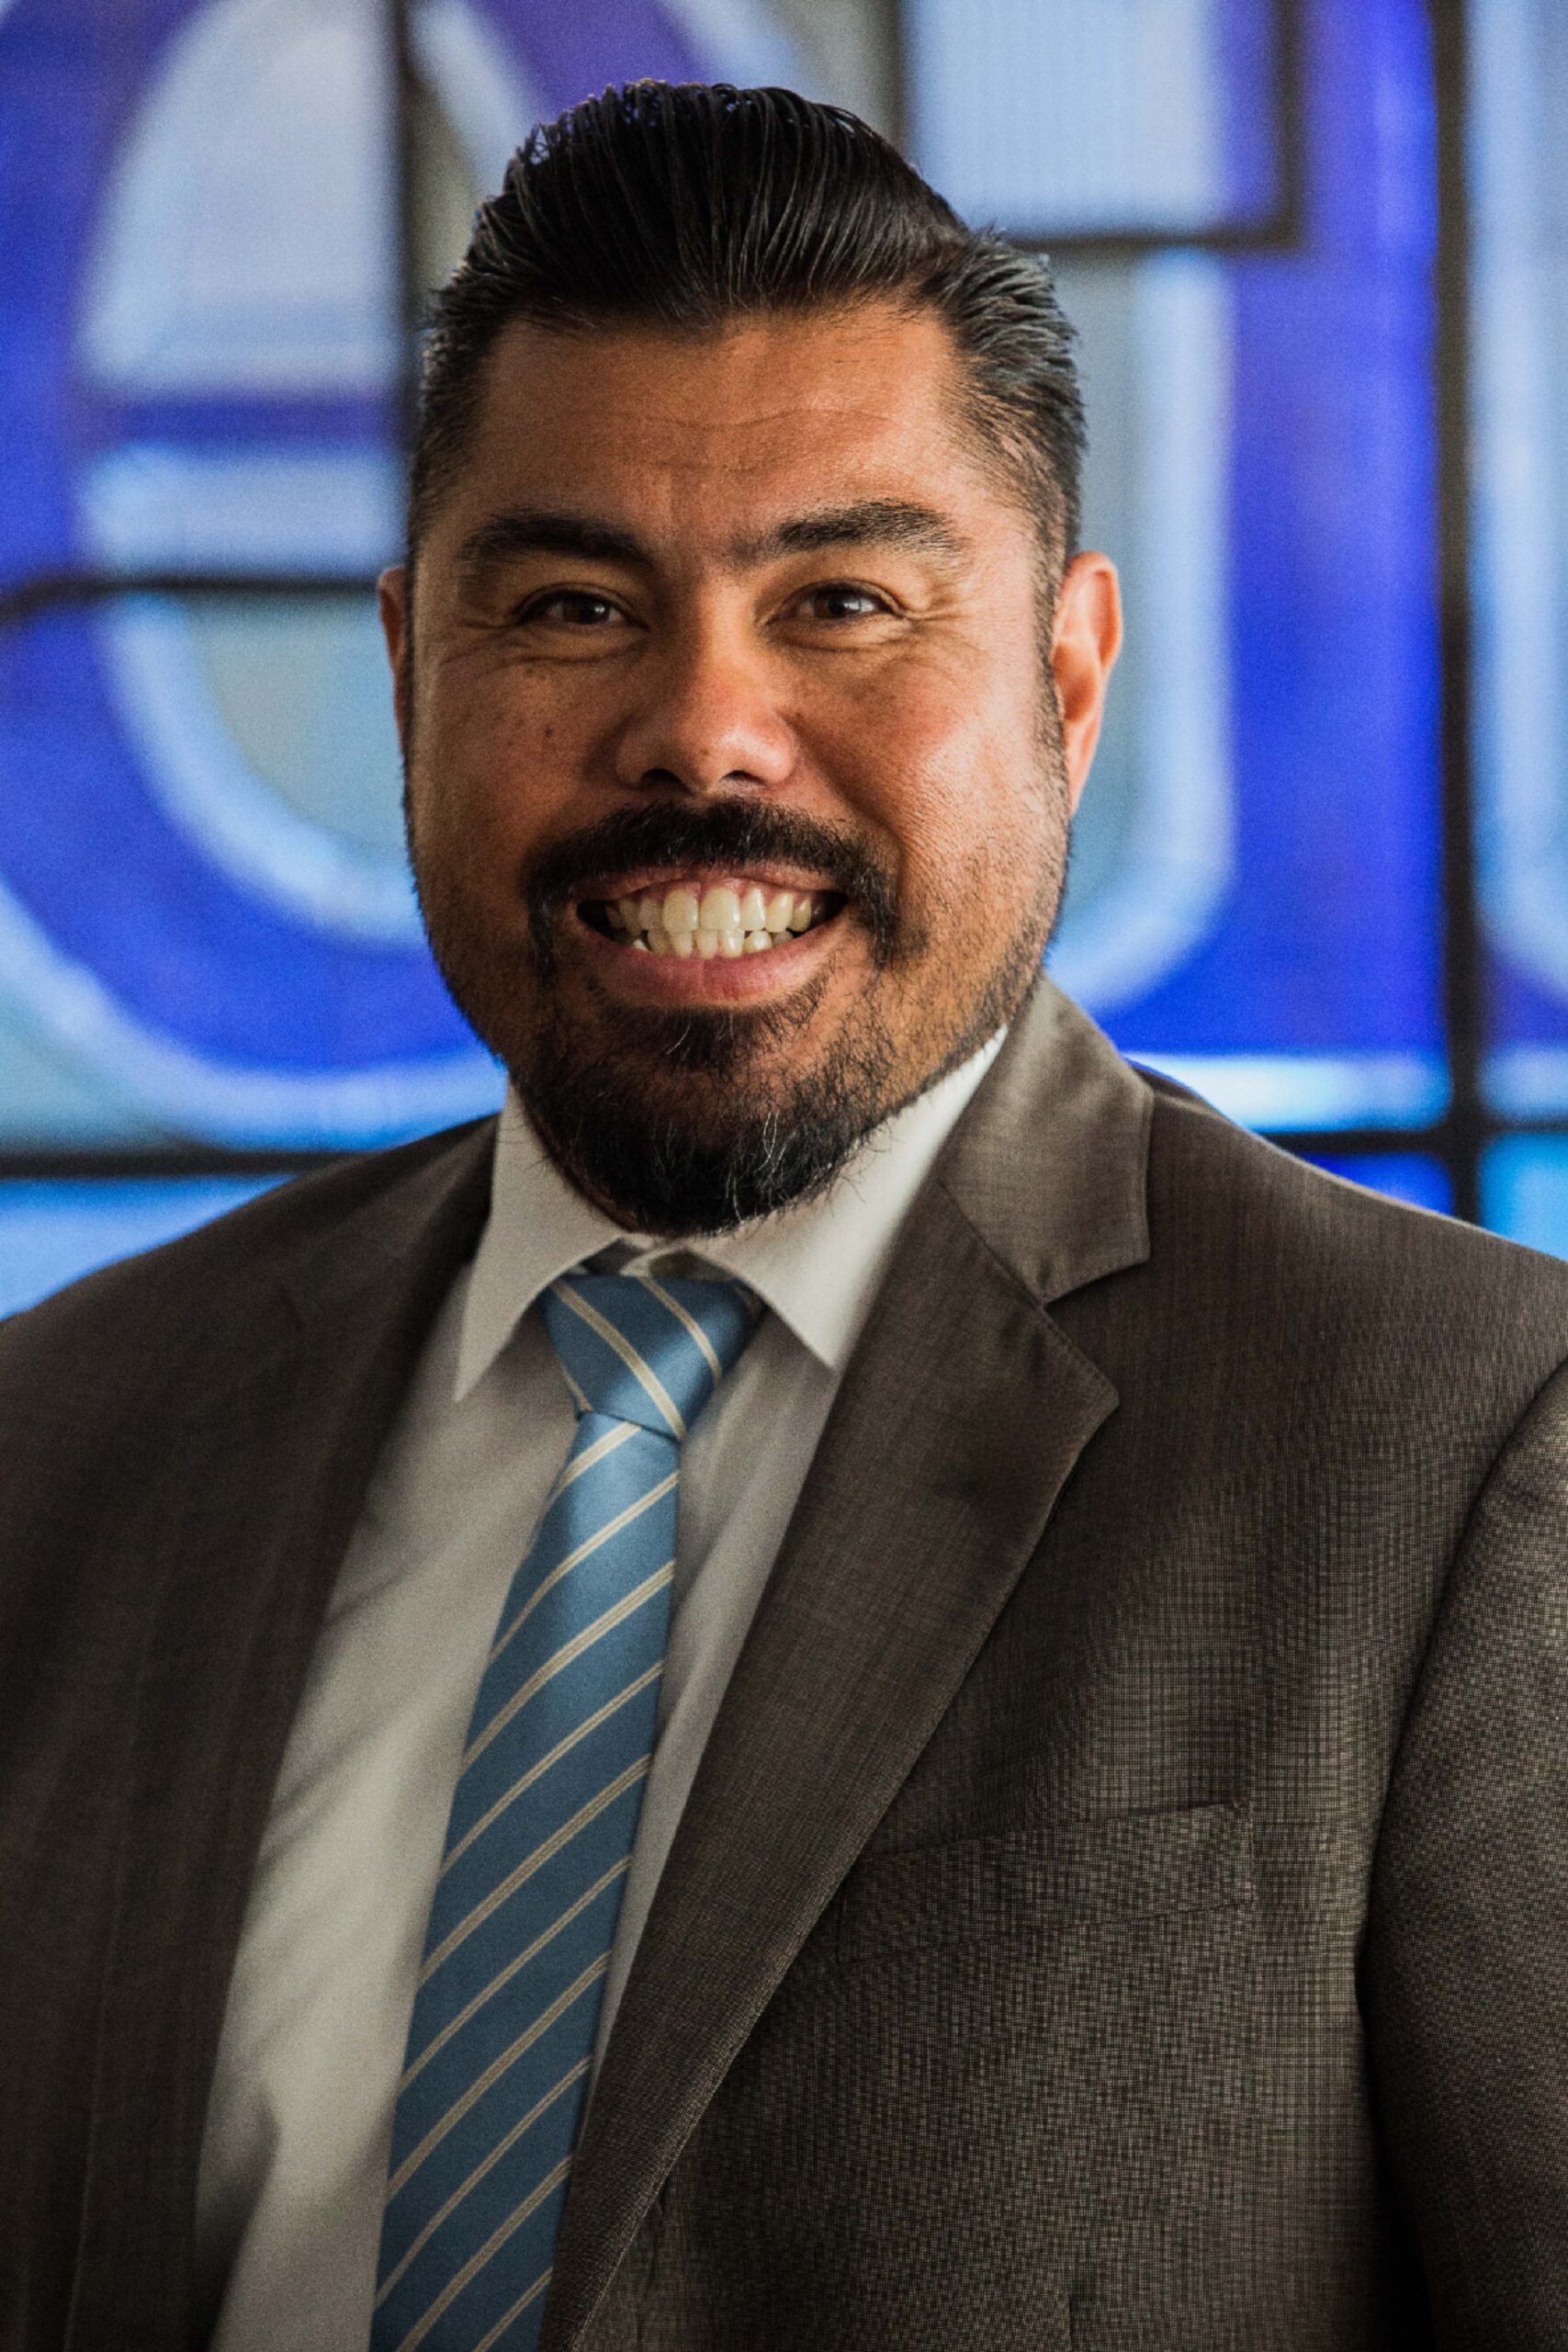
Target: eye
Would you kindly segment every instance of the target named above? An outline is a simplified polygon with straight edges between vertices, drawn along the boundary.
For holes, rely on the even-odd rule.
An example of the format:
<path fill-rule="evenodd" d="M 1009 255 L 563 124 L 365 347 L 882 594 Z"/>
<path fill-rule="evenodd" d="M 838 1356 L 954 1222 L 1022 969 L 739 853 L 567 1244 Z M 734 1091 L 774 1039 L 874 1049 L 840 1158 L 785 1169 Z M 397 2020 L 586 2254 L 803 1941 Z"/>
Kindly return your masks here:
<path fill-rule="evenodd" d="M 598 632 L 613 627 L 626 618 L 620 607 L 608 597 L 596 592 L 558 588 L 541 594 L 525 604 L 515 616 L 520 623 Z"/>
<path fill-rule="evenodd" d="M 795 600 L 793 610 L 798 616 L 813 621 L 834 623 L 852 622 L 886 615 L 892 609 L 886 600 L 875 592 L 854 582 L 830 582 L 812 587 Z"/>

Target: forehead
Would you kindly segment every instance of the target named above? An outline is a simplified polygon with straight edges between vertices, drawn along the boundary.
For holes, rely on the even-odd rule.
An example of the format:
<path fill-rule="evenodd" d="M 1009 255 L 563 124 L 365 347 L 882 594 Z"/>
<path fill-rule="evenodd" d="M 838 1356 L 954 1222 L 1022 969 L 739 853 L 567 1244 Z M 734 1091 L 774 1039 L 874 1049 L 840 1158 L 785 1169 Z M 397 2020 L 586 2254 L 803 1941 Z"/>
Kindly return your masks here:
<path fill-rule="evenodd" d="M 476 427 L 432 536 L 456 537 L 480 514 L 517 501 L 614 511 L 655 537 L 666 533 L 684 545 L 732 539 L 789 510 L 873 497 L 918 500 L 984 527 L 987 509 L 1014 529 L 1021 519 L 988 472 L 964 410 L 965 378 L 946 328 L 935 315 L 876 301 L 833 312 L 750 318 L 702 336 L 633 326 L 563 334 L 522 322 L 504 328 L 486 359 Z"/>

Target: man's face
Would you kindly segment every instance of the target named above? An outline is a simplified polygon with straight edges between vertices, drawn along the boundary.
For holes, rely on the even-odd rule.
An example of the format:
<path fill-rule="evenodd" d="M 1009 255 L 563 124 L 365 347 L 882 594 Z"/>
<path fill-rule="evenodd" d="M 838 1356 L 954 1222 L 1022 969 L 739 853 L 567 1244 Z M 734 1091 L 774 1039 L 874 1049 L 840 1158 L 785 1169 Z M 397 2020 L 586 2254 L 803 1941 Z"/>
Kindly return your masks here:
<path fill-rule="evenodd" d="M 1033 977 L 1061 896 L 1069 815 L 1089 762 L 1119 630 L 1114 574 L 1102 557 L 1079 557 L 1060 585 L 1048 642 L 1038 528 L 964 417 L 960 368 L 942 323 L 876 301 L 839 311 L 756 319 L 700 339 L 640 329 L 565 334 L 513 324 L 489 356 L 477 429 L 421 546 L 413 591 L 397 571 L 381 587 L 406 758 L 412 854 L 434 949 L 460 1007 L 505 1064 L 555 1158 L 581 1190 L 629 1227 L 668 1233 L 712 1230 L 819 1188 L 869 1129 L 975 1048 L 1012 1013 Z"/>

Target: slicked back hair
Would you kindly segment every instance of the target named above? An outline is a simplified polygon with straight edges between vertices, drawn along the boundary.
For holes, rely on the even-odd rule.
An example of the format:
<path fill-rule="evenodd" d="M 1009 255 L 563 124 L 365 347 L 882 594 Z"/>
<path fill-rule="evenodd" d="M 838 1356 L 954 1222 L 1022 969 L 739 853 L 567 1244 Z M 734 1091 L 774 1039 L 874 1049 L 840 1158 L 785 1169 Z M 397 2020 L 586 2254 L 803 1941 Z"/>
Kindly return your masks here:
<path fill-rule="evenodd" d="M 1077 547 L 1084 424 L 1071 335 L 1043 258 L 1023 254 L 991 232 L 972 232 L 882 136 L 852 113 L 781 89 L 642 82 L 604 91 L 536 130 L 509 164 L 502 191 L 480 207 L 467 255 L 434 301 L 425 345 L 409 510 L 410 560 L 462 464 L 480 404 L 485 362 L 502 329 L 518 320 L 565 332 L 637 325 L 700 335 L 757 315 L 827 311 L 880 297 L 944 322 L 967 379 L 972 425 L 1038 519 L 1051 582 Z"/>

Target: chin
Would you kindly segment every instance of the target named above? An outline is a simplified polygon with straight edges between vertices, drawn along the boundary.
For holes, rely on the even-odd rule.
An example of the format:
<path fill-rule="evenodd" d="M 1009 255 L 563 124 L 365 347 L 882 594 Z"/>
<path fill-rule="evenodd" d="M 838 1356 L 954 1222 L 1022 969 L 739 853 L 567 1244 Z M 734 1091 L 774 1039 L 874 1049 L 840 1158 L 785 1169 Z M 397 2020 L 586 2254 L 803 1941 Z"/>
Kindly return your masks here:
<path fill-rule="evenodd" d="M 822 1193 L 889 1106 L 893 1056 L 886 1035 L 873 1016 L 818 1054 L 791 1054 L 769 1029 L 767 1014 L 659 1015 L 660 1030 L 627 1040 L 623 1025 L 595 1057 L 560 1031 L 539 1041 L 525 1067 L 513 1067 L 513 1084 L 542 1139 L 569 1179 L 630 1228 L 676 1237 L 728 1230 Z"/>

